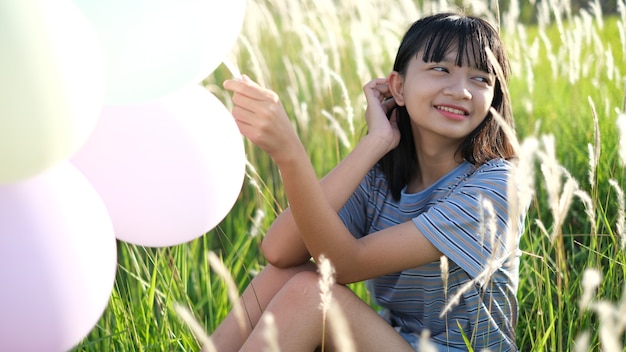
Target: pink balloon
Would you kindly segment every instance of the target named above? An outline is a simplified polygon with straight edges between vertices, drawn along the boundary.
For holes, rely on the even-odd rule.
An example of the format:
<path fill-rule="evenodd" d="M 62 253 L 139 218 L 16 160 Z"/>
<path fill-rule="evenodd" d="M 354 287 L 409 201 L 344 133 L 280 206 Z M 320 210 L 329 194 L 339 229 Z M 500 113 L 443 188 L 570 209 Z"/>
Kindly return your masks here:
<path fill-rule="evenodd" d="M 79 342 L 95 325 L 108 303 L 115 279 L 116 263 L 116 243 L 112 224 L 106 208 L 99 196 L 83 175 L 70 164 L 64 162 L 32 178 L 10 185 L 0 185 L 0 278 L 2 285 L 0 292 L 0 351 L 66 351 Z"/>
<path fill-rule="evenodd" d="M 239 194 L 245 172 L 245 156 L 242 138 L 231 114 L 215 96 L 201 86 L 193 85 L 166 97 L 149 102 L 124 106 L 106 106 L 93 135 L 71 161 L 82 170 L 101 195 L 111 215 L 117 238 L 130 243 L 153 247 L 176 245 L 199 237 L 212 229 L 227 215 Z"/>

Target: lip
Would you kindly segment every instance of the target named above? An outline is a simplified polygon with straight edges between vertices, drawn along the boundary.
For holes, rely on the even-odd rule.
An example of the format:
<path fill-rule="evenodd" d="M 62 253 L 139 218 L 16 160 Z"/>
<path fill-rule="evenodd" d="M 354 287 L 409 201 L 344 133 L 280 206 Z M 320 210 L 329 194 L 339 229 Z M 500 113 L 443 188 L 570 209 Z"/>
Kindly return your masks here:
<path fill-rule="evenodd" d="M 434 108 L 441 114 L 446 117 L 450 119 L 457 120 L 461 120 L 466 119 L 469 115 L 468 110 L 460 106 L 443 104 L 441 105 L 435 105 Z"/>

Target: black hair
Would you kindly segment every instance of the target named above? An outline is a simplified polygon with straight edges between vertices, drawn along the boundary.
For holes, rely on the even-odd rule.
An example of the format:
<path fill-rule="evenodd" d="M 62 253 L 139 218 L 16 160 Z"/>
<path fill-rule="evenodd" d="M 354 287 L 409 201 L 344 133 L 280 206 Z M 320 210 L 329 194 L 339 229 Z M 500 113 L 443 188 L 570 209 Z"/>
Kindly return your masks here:
<path fill-rule="evenodd" d="M 481 18 L 453 13 L 440 13 L 420 19 L 413 23 L 405 34 L 399 47 L 394 64 L 393 70 L 404 76 L 409 65 L 419 52 L 423 50 L 422 61 L 427 62 L 441 62 L 447 53 L 456 50 L 455 64 L 459 66 L 469 65 L 496 76 L 494 95 L 491 105 L 509 126 L 513 127 L 513 117 L 507 87 L 507 82 L 510 71 L 509 61 L 497 30 L 488 22 Z M 408 183 L 412 174 L 420 171 L 411 126 L 411 121 L 405 106 L 396 106 L 398 128 L 401 135 L 399 145 L 378 161 L 388 181 L 392 195 L 396 200 L 400 198 L 401 191 Z M 511 159 L 515 156 L 514 149 L 498 122 L 493 117 L 489 111 L 484 120 L 460 144 L 457 154 L 474 165 L 478 165 L 495 158 Z M 489 57 L 486 47 L 492 52 L 497 62 L 495 65 Z"/>

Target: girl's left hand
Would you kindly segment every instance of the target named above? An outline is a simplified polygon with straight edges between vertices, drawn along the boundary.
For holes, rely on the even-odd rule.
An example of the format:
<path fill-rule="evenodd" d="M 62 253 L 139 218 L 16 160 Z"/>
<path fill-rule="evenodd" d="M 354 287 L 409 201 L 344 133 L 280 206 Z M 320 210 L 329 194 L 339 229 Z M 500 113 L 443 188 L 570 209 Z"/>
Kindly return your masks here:
<path fill-rule="evenodd" d="M 365 116 L 368 127 L 368 135 L 372 135 L 383 141 L 386 148 L 385 153 L 394 148 L 398 145 L 400 138 L 400 132 L 397 125 L 397 117 L 395 112 L 391 110 L 396 106 L 395 100 L 389 99 L 391 95 L 388 84 L 387 79 L 383 78 L 379 78 L 371 80 L 363 88 L 367 103 Z M 390 110 L 392 114 L 388 117 Z"/>
<path fill-rule="evenodd" d="M 232 113 L 241 133 L 266 152 L 276 161 L 291 157 L 290 153 L 300 148 L 293 148 L 301 143 L 276 93 L 260 86 L 244 74 L 241 80 L 226 80 L 223 84 L 224 88 L 233 92 L 232 100 L 234 104 Z"/>

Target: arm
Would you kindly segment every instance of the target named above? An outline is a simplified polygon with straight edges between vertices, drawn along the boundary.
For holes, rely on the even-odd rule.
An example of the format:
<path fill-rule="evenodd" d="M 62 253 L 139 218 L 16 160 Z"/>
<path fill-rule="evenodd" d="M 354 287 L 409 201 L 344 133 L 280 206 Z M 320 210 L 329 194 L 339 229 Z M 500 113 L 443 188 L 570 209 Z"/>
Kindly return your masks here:
<path fill-rule="evenodd" d="M 235 90 L 233 100 L 236 105 L 233 113 L 243 134 L 249 133 L 255 128 L 261 130 L 266 126 L 271 126 L 283 136 L 292 130 L 291 126 L 284 125 L 287 120 L 284 110 L 278 102 L 278 98 L 274 92 L 261 89 L 244 75 L 243 79 L 244 85 L 237 81 L 225 81 L 225 88 Z M 334 211 L 338 212 L 352 194 L 364 176 L 379 158 L 377 154 L 368 152 L 373 148 L 367 145 L 372 141 L 361 141 L 345 159 L 320 181 L 320 186 L 325 197 Z M 278 267 L 287 267 L 301 264 L 311 258 L 292 215 L 291 208 L 286 208 L 273 222 L 264 239 L 261 248 L 264 255 L 271 264 Z M 386 119 L 378 122 L 382 127 L 373 122 L 372 116 L 378 114 L 386 114 L 395 103 L 392 99 L 380 104 L 390 93 L 385 79 L 374 79 L 363 88 L 368 101 L 372 101 L 366 112 L 366 119 L 369 125 L 377 126 L 369 130 L 382 130 L 382 132 L 370 133 L 368 139 L 378 135 L 377 139 L 383 144 L 383 150 L 393 148 L 399 139 L 399 134 L 394 123 L 390 124 Z M 261 119 L 257 118 L 251 123 L 252 115 L 267 116 Z M 265 120 L 267 124 L 259 124 Z M 285 127 L 277 129 L 279 125 Z"/>
<path fill-rule="evenodd" d="M 336 213 L 340 210 L 359 184 L 364 176 L 377 160 L 372 160 L 373 156 L 369 152 L 369 141 L 361 141 L 345 159 L 320 181 L 321 191 L 332 209 Z M 268 262 L 279 267 L 286 267 L 300 264 L 310 259 L 311 255 L 307 249 L 292 215 L 291 208 L 286 208 L 276 219 L 271 226 L 263 241 L 262 250 Z"/>
<path fill-rule="evenodd" d="M 291 213 L 308 251 L 316 258 L 323 254 L 334 264 L 338 283 L 349 283 L 407 269 L 429 263 L 440 258 L 441 252 L 430 243 L 411 221 L 369 235 L 359 239 L 354 238 L 348 231 L 339 217 L 317 185 L 314 171 L 304 152 L 300 150 L 292 157 L 277 161 L 282 177 L 286 193 L 291 206 Z M 363 152 L 368 148 L 363 148 Z"/>
<path fill-rule="evenodd" d="M 411 223 L 402 224 L 358 240 L 350 234 L 337 214 L 337 210 L 343 205 L 368 170 L 386 153 L 397 145 L 400 136 L 396 126 L 387 119 L 381 102 L 384 97 L 376 87 L 382 83 L 376 80 L 363 87 L 368 103 L 366 117 L 369 129 L 368 135 L 362 139 L 351 154 L 320 184 L 303 146 L 292 127 L 275 93 L 264 89 L 249 81 L 225 81 L 225 88 L 234 91 L 233 101 L 235 105 L 233 113 L 241 132 L 270 155 L 279 167 L 290 206 L 289 210 L 276 226 L 275 230 L 278 238 L 281 226 L 286 232 L 281 235 L 290 240 L 287 245 L 298 251 L 293 257 L 308 258 L 306 252 L 316 258 L 323 254 L 329 258 L 336 268 L 338 282 L 352 282 L 412 267 L 438 259 L 440 254 Z M 299 245 L 297 232 L 304 245 Z"/>

